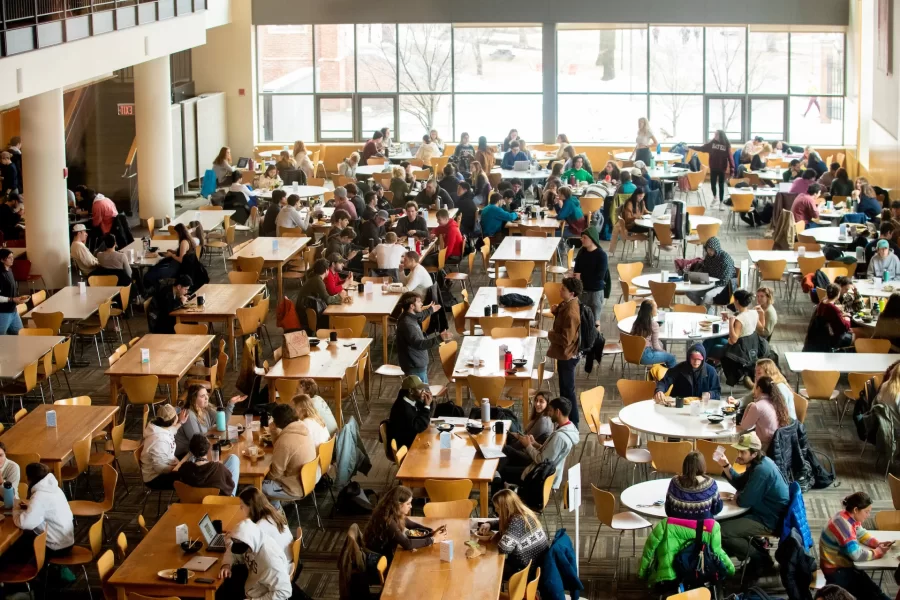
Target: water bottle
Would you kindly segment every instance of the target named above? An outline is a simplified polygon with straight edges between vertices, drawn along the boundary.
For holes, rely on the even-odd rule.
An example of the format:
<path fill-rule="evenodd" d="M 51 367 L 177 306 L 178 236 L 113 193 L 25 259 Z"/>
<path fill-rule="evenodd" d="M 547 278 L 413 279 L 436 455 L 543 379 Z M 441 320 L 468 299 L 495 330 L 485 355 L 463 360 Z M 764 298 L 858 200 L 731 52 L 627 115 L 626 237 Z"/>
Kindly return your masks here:
<path fill-rule="evenodd" d="M 220 456 L 220 444 L 217 442 L 211 446 L 211 462 L 219 462 Z"/>
<path fill-rule="evenodd" d="M 488 398 L 483 398 L 481 405 L 481 418 L 482 422 L 486 427 L 490 420 L 490 404 Z"/>
<path fill-rule="evenodd" d="M 883 283 L 886 283 L 890 281 L 890 276 L 889 271 L 885 268 L 882 275 L 882 279 Z"/>
<path fill-rule="evenodd" d="M 216 414 L 216 425 L 218 431 L 223 432 L 227 430 L 227 417 L 225 409 L 222 407 L 218 407 Z"/>
<path fill-rule="evenodd" d="M 15 490 L 13 487 L 11 482 L 5 481 L 3 484 L 3 499 L 5 508 L 11 508 L 14 506 L 15 494 Z"/>
<path fill-rule="evenodd" d="M 507 371 L 511 369 L 512 369 L 512 353 L 508 350 L 507 350 L 504 355 L 504 367 Z"/>
<path fill-rule="evenodd" d="M 656 149 L 656 153 L 657 155 L 661 154 L 661 143 L 658 143 Z"/>

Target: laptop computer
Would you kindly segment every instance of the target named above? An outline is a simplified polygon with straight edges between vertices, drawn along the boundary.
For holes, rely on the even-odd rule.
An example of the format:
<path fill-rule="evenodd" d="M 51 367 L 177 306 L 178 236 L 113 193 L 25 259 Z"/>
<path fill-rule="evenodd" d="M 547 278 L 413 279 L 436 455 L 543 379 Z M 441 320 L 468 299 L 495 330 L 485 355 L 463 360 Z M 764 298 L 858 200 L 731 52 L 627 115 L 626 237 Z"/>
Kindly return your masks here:
<path fill-rule="evenodd" d="M 207 550 L 211 552 L 224 552 L 226 549 L 224 534 L 216 532 L 208 513 L 203 516 L 199 522 L 199 527 L 204 538 L 207 544 Z"/>
<path fill-rule="evenodd" d="M 247 157 L 240 157 L 237 164 L 237 168 L 240 169 L 246 169 L 249 164 L 249 160 L 251 160 Z"/>
<path fill-rule="evenodd" d="M 472 441 L 476 451 L 476 457 L 486 459 L 496 459 L 503 458 L 506 456 L 500 449 L 492 448 L 487 448 L 480 446 L 475 436 L 467 432 Z"/>
<path fill-rule="evenodd" d="M 709 274 L 704 272 L 688 272 L 687 275 L 689 282 L 693 284 L 709 284 Z"/>
<path fill-rule="evenodd" d="M 529 170 L 531 163 L 528 161 L 515 161 L 513 166 L 513 170 L 523 172 Z"/>
<path fill-rule="evenodd" d="M 655 219 L 662 218 L 665 214 L 668 207 L 668 203 L 662 203 L 655 205 L 652 211 L 652 218 Z"/>

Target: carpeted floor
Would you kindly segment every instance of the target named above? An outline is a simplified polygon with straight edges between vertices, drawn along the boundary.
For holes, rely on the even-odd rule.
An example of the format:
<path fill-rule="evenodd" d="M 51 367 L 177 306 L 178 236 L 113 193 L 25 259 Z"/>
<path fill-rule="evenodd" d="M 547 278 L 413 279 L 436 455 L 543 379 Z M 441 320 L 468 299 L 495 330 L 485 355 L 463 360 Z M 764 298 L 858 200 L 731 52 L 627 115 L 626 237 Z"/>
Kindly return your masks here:
<path fill-rule="evenodd" d="M 876 510 L 893 508 L 889 489 L 884 480 L 884 459 L 877 464 L 872 446 L 860 457 L 861 446 L 848 419 L 840 429 L 833 407 L 812 403 L 806 423 L 813 448 L 834 457 L 838 478 L 836 487 L 812 491 L 804 497 L 811 528 L 816 537 L 828 518 L 840 508 L 840 499 L 853 491 L 864 490 L 874 498 Z M 651 598 L 644 583 L 636 578 L 641 548 L 649 530 L 638 533 L 637 548 L 633 550 L 630 535 L 623 538 L 618 567 L 618 586 L 613 587 L 614 560 L 618 535 L 602 529 L 590 563 L 586 555 L 598 525 L 590 493 L 585 492 L 581 515 L 581 549 L 580 573 L 585 587 L 584 599 L 595 600 L 611 598 Z M 302 570 L 298 581 L 307 594 L 318 599 L 338 598 L 336 559 L 347 528 L 356 519 L 333 515 L 330 495 L 319 492 L 318 499 L 324 527 L 318 530 L 311 502 L 302 502 L 300 513 L 306 547 L 302 552 Z M 389 464 L 378 441 L 378 423 L 386 417 L 397 392 L 397 381 L 385 381 L 379 397 L 373 397 L 379 383 L 375 377 L 371 406 L 362 408 L 362 434 L 374 466 L 368 477 L 358 477 L 362 487 L 382 491 L 388 480 Z M 124 532 L 132 546 L 141 540 L 136 521 L 142 495 L 139 471 L 130 459 L 123 461 L 129 492 L 120 484 L 114 510 L 109 515 L 114 533 Z M 783 300 L 784 290 L 779 290 L 776 302 L 779 318 L 772 345 L 779 355 L 801 347 L 812 305 L 802 298 L 792 305 Z M 600 469 L 601 449 L 595 437 L 585 437 L 587 431 L 583 416 L 581 429 L 587 445 L 582 462 L 583 486 L 593 483 L 617 494 L 630 483 L 629 469 L 621 469 L 611 486 L 609 468 Z M 614 384 L 621 375 L 621 368 L 607 363 L 589 377 L 579 368 L 578 391 L 602 384 L 606 389 L 602 420 L 615 416 L 622 405 Z M 98 402 L 108 401 L 108 382 L 94 360 L 90 367 L 72 370 L 70 378 L 74 395 L 90 395 Z M 763 229 L 752 230 L 741 222 L 736 231 L 722 227 L 719 237 L 737 263 L 747 257 L 746 239 L 763 236 Z M 620 295 L 615 266 L 621 259 L 621 251 L 609 261 L 614 290 L 602 315 L 602 329 L 608 341 L 618 338 L 611 306 Z M 79 580 L 59 592 L 68 597 L 87 597 L 84 581 Z M 213 260 L 209 270 L 213 282 L 227 282 L 221 261 Z M 134 336 L 146 332 L 146 322 L 139 311 L 129 323 Z M 140 434 L 136 411 L 131 411 L 126 437 L 138 438 Z M 762 585 L 777 594 L 783 590 L 776 576 L 762 579 Z M 446 381 L 437 360 L 428 372 L 433 383 Z M 472 282 L 477 286 L 488 284 L 477 260 Z M 566 512 L 560 522 L 574 537 L 574 514 Z M 156 520 L 155 497 L 143 512 L 151 526 Z M 557 529 L 561 519 L 551 508 L 546 516 L 551 532 Z M 89 519 L 78 522 L 78 541 L 85 544 Z M 269 314 L 269 329 L 276 345 L 280 342 L 274 314 Z M 642 245 L 625 258 L 627 262 L 642 260 L 645 252 Z M 230 371 L 226 380 L 226 395 L 233 389 L 235 374 Z M 890 595 L 897 591 L 889 573 L 884 585 Z M 706 214 L 726 219 L 727 211 L 711 208 Z M 94 596 L 99 598 L 95 570 L 90 570 Z M 92 488 L 98 492 L 102 489 L 98 474 L 94 474 Z M 642 377 L 642 372 L 626 370 L 626 378 Z M 297 283 L 289 282 L 286 292 L 293 297 Z M 672 268 L 670 255 L 663 255 L 663 267 Z M 582 450 L 579 446 L 568 461 L 572 465 Z M 293 510 L 287 510 L 292 526 L 296 526 Z M 265 356 L 271 357 L 271 350 L 264 344 Z M 792 385 L 797 375 L 786 373 Z M 354 411 L 351 405 L 345 405 L 344 412 Z M 556 380 L 550 382 L 552 390 L 557 390 Z M 90 361 L 92 347 L 84 354 Z M 697 251 L 692 245 L 687 256 Z M 645 273 L 659 270 L 645 267 Z M 679 356 L 684 347 L 674 349 Z M 845 380 L 837 388 L 846 389 Z"/>

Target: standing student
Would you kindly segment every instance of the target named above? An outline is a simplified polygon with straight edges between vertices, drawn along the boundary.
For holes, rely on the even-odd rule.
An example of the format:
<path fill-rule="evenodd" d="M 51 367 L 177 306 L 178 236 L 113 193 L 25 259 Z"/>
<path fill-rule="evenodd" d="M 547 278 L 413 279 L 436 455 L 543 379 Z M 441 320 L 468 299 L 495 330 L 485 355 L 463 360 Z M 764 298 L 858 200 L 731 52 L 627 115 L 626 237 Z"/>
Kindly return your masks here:
<path fill-rule="evenodd" d="M 581 235 L 582 248 L 575 257 L 572 274 L 581 281 L 584 289 L 580 297 L 581 302 L 593 310 L 595 322 L 599 321 L 604 302 L 605 286 L 605 279 L 608 269 L 608 257 L 605 251 L 600 246 L 599 233 L 595 227 L 588 227 Z"/>
<path fill-rule="evenodd" d="M 659 143 L 655 135 L 650 126 L 649 122 L 644 116 L 638 119 L 638 130 L 636 136 L 636 143 L 631 158 L 633 161 L 640 160 L 647 164 L 651 162 L 653 152 L 652 149 L 656 147 Z"/>
<path fill-rule="evenodd" d="M 726 134 L 723 130 L 717 130 L 712 140 L 701 146 L 689 146 L 695 151 L 708 153 L 709 157 L 710 177 L 710 184 L 715 198 L 717 185 L 718 187 L 719 203 L 724 203 L 725 183 L 728 175 L 735 172 L 735 168 L 731 146 Z"/>
<path fill-rule="evenodd" d="M 17 335 L 23 324 L 17 310 L 17 306 L 26 302 L 30 296 L 17 296 L 17 285 L 12 270 L 14 256 L 11 249 L 3 248 L 0 252 L 0 335 Z"/>
<path fill-rule="evenodd" d="M 430 355 L 429 350 L 438 346 L 443 342 L 453 339 L 453 334 L 447 330 L 434 334 L 425 335 L 420 324 L 435 312 L 441 309 L 440 305 L 431 304 L 427 307 L 423 307 L 422 296 L 414 291 L 408 291 L 399 298 L 398 305 L 401 315 L 398 319 L 396 331 L 396 339 L 399 364 L 404 374 L 417 376 L 423 383 L 428 384 L 428 365 L 430 361 Z"/>
<path fill-rule="evenodd" d="M 576 404 L 575 373 L 579 361 L 580 317 L 580 307 L 578 298 L 583 292 L 582 282 L 574 277 L 565 277 L 560 290 L 561 302 L 551 307 L 554 320 L 552 330 L 548 333 L 549 347 L 545 356 L 556 360 L 559 379 L 560 395 L 568 400 L 572 406 L 571 419 L 577 428 L 579 421 L 578 409 Z"/>

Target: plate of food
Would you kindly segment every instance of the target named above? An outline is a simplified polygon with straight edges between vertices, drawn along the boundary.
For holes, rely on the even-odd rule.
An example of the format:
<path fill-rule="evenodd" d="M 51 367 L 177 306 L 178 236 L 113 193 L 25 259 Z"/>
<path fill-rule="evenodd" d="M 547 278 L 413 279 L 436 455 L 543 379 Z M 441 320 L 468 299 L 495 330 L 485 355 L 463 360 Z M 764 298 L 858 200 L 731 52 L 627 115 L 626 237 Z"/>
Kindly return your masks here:
<path fill-rule="evenodd" d="M 700 398 L 698 397 L 685 397 L 684 400 L 684 404 L 686 405 L 700 400 Z"/>
<path fill-rule="evenodd" d="M 428 528 L 421 527 L 421 528 L 408 529 L 404 532 L 408 538 L 415 539 L 421 539 L 429 537 L 432 535 L 432 530 Z"/>
<path fill-rule="evenodd" d="M 448 423 L 439 423 L 436 428 L 440 432 L 451 432 L 453 429 L 453 425 L 452 425 Z"/>
<path fill-rule="evenodd" d="M 162 579 L 175 581 L 176 575 L 177 569 L 165 569 L 158 572 L 157 575 Z M 196 573 L 194 571 L 188 570 L 188 580 L 194 577 Z"/>

